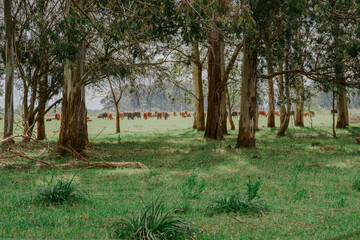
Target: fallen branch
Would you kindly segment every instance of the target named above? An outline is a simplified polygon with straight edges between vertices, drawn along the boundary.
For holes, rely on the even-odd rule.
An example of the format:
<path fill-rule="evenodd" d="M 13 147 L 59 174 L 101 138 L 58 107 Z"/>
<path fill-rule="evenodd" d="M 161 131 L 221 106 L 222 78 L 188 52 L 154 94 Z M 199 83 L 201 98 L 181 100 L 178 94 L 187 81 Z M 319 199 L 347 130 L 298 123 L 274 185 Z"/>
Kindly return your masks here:
<path fill-rule="evenodd" d="M 148 167 L 147 166 L 139 162 L 108 162 L 102 161 L 104 162 L 90 162 L 86 163 L 82 162 L 70 162 L 62 164 L 58 164 L 54 166 L 63 168 L 70 167 L 90 167 L 95 168 L 99 167 L 106 168 L 129 168 L 131 167 L 143 169 Z"/>

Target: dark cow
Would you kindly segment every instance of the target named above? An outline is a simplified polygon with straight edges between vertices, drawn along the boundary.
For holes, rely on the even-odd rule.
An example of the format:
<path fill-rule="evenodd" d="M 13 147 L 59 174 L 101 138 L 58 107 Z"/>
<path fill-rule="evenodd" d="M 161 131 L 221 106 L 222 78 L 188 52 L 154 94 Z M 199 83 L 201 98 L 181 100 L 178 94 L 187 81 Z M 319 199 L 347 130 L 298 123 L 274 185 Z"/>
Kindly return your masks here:
<path fill-rule="evenodd" d="M 233 117 L 238 117 L 238 112 L 237 111 L 233 111 L 231 115 Z"/>
<path fill-rule="evenodd" d="M 333 110 L 331 110 L 331 114 L 337 114 L 337 109 Z"/>
<path fill-rule="evenodd" d="M 103 113 L 99 114 L 97 118 L 99 118 L 106 119 L 108 115 L 106 114 L 108 113 Z"/>
<path fill-rule="evenodd" d="M 165 112 L 164 114 L 164 118 L 166 121 L 168 117 L 169 119 L 170 114 L 167 112 Z"/>
<path fill-rule="evenodd" d="M 290 113 L 293 117 L 295 115 L 295 111 L 291 111 Z"/>
<path fill-rule="evenodd" d="M 133 112 L 134 119 L 136 116 L 136 118 L 141 119 L 141 113 L 139 112 Z"/>
<path fill-rule="evenodd" d="M 53 121 L 51 120 L 53 119 L 49 118 L 45 120 L 48 122 Z M 0 119 L 1 120 L 2 120 L 1 116 Z"/>
<path fill-rule="evenodd" d="M 129 112 L 127 114 L 127 119 L 129 120 L 131 120 L 129 119 L 134 120 L 134 116 L 135 117 L 133 113 Z"/>

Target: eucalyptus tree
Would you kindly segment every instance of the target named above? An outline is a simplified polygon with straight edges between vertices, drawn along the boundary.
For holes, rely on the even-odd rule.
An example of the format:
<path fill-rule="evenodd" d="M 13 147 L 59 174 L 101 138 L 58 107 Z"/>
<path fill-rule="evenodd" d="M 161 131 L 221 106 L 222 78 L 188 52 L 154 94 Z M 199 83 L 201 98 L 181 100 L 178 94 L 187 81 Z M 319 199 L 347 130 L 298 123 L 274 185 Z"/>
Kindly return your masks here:
<path fill-rule="evenodd" d="M 241 106 L 239 124 L 239 132 L 236 146 L 242 148 L 255 147 L 256 109 L 256 86 L 257 78 L 264 78 L 268 79 L 285 73 L 283 72 L 270 73 L 266 76 L 257 75 L 258 64 L 261 51 L 261 47 L 265 44 L 267 29 L 268 24 L 273 22 L 282 26 L 282 30 L 277 32 L 277 41 L 272 41 L 272 46 L 281 42 L 280 40 L 285 39 L 288 33 L 293 31 L 294 27 L 294 23 L 298 24 L 303 17 L 303 12 L 306 11 L 306 0 L 298 1 L 293 0 L 281 1 L 278 0 L 274 1 L 261 0 L 247 2 L 248 10 L 246 12 L 247 20 L 244 28 L 243 45 L 242 79 L 241 98 Z M 301 71 L 299 69 L 294 71 Z"/>
<path fill-rule="evenodd" d="M 3 134 L 4 139 L 11 137 L 13 135 L 14 115 L 14 64 L 15 66 L 14 59 L 14 38 L 15 22 L 14 17 L 12 14 L 13 0 L 3 0 L 4 7 L 4 11 L 5 33 L 5 49 L 4 47 L 5 55 L 5 104 L 4 108 L 5 112 L 4 123 L 4 136 Z M 12 143 L 14 140 L 9 140 L 4 143 Z"/>
<path fill-rule="evenodd" d="M 60 102 L 59 99 L 46 108 L 46 104 L 51 98 L 58 94 L 62 82 L 59 74 L 61 67 L 56 60 L 55 55 L 51 52 L 52 47 L 50 39 L 55 28 L 59 21 L 60 2 L 56 1 L 43 0 L 37 1 L 24 2 L 20 11 L 21 15 L 17 20 L 17 27 L 15 33 L 16 46 L 15 50 L 16 62 L 19 76 L 21 80 L 21 88 L 23 95 L 22 101 L 24 125 L 24 140 L 27 141 L 32 137 L 35 124 L 38 123 L 38 139 L 41 140 L 45 138 L 45 132 L 44 115 L 54 106 Z"/>

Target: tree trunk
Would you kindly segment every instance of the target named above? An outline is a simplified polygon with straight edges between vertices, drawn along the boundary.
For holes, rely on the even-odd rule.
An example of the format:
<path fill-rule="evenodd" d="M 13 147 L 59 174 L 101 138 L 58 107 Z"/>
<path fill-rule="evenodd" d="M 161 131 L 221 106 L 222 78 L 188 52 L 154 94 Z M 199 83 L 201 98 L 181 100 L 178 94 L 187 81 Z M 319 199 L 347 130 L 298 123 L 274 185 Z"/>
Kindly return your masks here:
<path fill-rule="evenodd" d="M 231 130 L 235 130 L 235 126 L 234 122 L 232 118 L 232 114 L 231 103 L 230 103 L 231 101 L 230 96 L 229 89 L 230 88 L 226 87 L 227 99 L 227 104 L 229 120 L 231 128 Z"/>
<path fill-rule="evenodd" d="M 220 112 L 221 124 L 221 128 L 222 134 L 228 134 L 227 127 L 227 117 L 228 115 L 226 106 L 226 102 L 227 96 L 226 98 L 227 90 L 226 92 L 227 87 L 225 87 L 222 92 L 221 95 Z M 222 40 L 221 42 L 221 79 L 223 79 L 225 72 L 225 44 Z"/>
<path fill-rule="evenodd" d="M 39 93 L 38 92 L 39 98 L 38 103 L 39 105 L 42 104 L 42 106 L 39 106 L 38 116 L 37 127 L 37 138 L 38 140 L 42 140 L 46 139 L 45 124 L 45 115 L 47 98 L 46 94 L 47 88 L 47 76 L 46 76 L 41 80 L 40 84 Z"/>
<path fill-rule="evenodd" d="M 42 107 L 40 107 L 39 112 L 38 111 L 39 116 L 37 124 L 37 140 L 44 140 L 46 139 L 45 122 L 45 114 L 44 116 L 46 106 L 45 105 Z"/>
<path fill-rule="evenodd" d="M 258 100 L 256 103 L 255 113 L 256 111 L 255 124 L 255 130 L 259 130 L 259 120 L 258 122 L 259 118 L 259 115 L 258 110 L 259 112 L 258 104 Z"/>
<path fill-rule="evenodd" d="M 64 67 L 64 80 L 63 89 L 62 110 L 61 125 L 58 146 L 58 152 L 63 155 L 71 153 L 76 155 L 78 154 L 82 155 L 88 142 L 87 125 L 87 114 L 85 102 L 85 85 L 82 79 L 84 74 L 85 62 L 85 41 L 82 40 L 78 50 L 76 63 L 67 60 Z"/>
<path fill-rule="evenodd" d="M 284 75 L 279 75 L 277 81 L 278 79 L 278 97 L 280 116 L 280 126 L 282 126 L 284 122 L 286 115 L 285 99 L 284 94 Z M 284 63 L 280 63 L 278 69 L 279 72 L 283 71 L 283 67 L 282 64 Z"/>
<path fill-rule="evenodd" d="M 345 112 L 346 126 L 349 126 L 349 115 L 348 106 L 346 94 L 346 89 L 345 92 L 345 104 L 344 102 L 345 108 Z"/>
<path fill-rule="evenodd" d="M 205 125 L 204 104 L 204 99 L 202 81 L 202 65 L 200 59 L 200 55 L 199 48 L 197 43 L 193 43 L 193 63 L 192 68 L 194 92 L 194 104 L 195 110 L 194 123 L 193 127 L 195 128 L 199 131 L 204 131 L 205 129 Z"/>
<path fill-rule="evenodd" d="M 268 97 L 269 103 L 268 114 L 268 118 L 267 127 L 272 128 L 276 127 L 275 126 L 275 106 L 274 91 L 274 87 L 273 78 L 269 78 L 268 81 Z M 267 59 L 267 64 L 268 74 L 273 74 L 273 64 L 271 60 L 269 55 Z"/>
<path fill-rule="evenodd" d="M 256 85 L 257 77 L 256 79 L 257 59 L 257 49 L 253 46 L 249 46 L 252 44 L 252 40 L 249 36 L 245 36 L 243 42 L 243 51 L 242 74 L 241 99 L 240 115 L 239 124 L 239 131 L 236 148 L 244 148 L 255 147 L 255 137 L 256 103 Z"/>
<path fill-rule="evenodd" d="M 303 95 L 304 89 L 304 84 L 303 80 L 301 76 L 300 75 L 297 79 L 296 87 L 295 91 L 296 95 L 295 117 L 295 126 L 298 126 L 303 127 L 304 125 L 304 115 L 303 117 L 304 109 Z"/>
<path fill-rule="evenodd" d="M 213 139 L 223 139 L 223 134 L 221 126 L 220 126 L 222 121 L 220 117 L 221 104 L 225 87 L 219 87 L 222 78 L 221 69 L 221 46 L 220 37 L 218 33 L 214 31 L 209 36 L 209 42 L 210 44 L 208 58 L 208 106 L 206 126 L 205 133 L 205 137 Z"/>
<path fill-rule="evenodd" d="M 344 86 L 339 85 L 338 87 L 337 102 L 337 121 L 336 128 L 345 128 L 347 127 L 346 116 L 346 91 Z M 342 81 L 342 79 L 338 80 L 341 81 Z"/>
<path fill-rule="evenodd" d="M 289 77 L 287 76 L 285 76 L 285 90 L 286 104 L 285 117 L 283 121 L 277 134 L 279 136 L 284 136 L 288 128 L 290 122 L 291 114 L 291 103 L 290 88 Z M 288 61 L 286 56 L 285 59 L 285 69 L 288 70 Z"/>
<path fill-rule="evenodd" d="M 13 135 L 14 115 L 14 99 L 13 95 L 14 83 L 14 45 L 13 41 L 14 29 L 14 23 L 12 20 L 11 10 L 12 0 L 4 0 L 4 9 L 5 31 L 5 99 L 4 133 L 3 138 L 5 139 Z M 5 142 L 5 144 L 9 144 L 14 143 L 13 139 Z"/>
<path fill-rule="evenodd" d="M 119 112 L 120 114 L 118 106 L 118 102 L 115 102 L 116 116 L 116 133 L 120 133 L 120 119 Z"/>

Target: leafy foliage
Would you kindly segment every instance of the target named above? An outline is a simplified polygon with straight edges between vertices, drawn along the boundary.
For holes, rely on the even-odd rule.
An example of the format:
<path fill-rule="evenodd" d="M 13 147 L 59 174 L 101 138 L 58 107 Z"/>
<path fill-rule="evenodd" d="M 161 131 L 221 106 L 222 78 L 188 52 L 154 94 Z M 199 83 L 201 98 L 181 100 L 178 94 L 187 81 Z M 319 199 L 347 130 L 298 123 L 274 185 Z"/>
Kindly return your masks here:
<path fill-rule="evenodd" d="M 214 202 L 211 208 L 216 211 L 221 212 L 234 212 L 242 214 L 256 214 L 268 211 L 268 209 L 262 202 L 258 194 L 259 189 L 261 184 L 261 180 L 257 180 L 254 184 L 249 177 L 248 183 L 246 183 L 247 189 L 246 193 L 236 193 L 228 197 L 220 197 L 214 200 Z"/>
<path fill-rule="evenodd" d="M 55 204 L 61 204 L 74 202 L 80 200 L 86 199 L 88 195 L 83 191 L 77 188 L 73 183 L 74 177 L 68 180 L 59 178 L 58 177 L 55 181 L 52 177 L 50 181 L 44 181 L 44 185 L 36 190 L 37 192 L 37 198 L 42 201 L 46 203 Z"/>
<path fill-rule="evenodd" d="M 144 206 L 143 210 L 136 215 L 123 220 L 116 224 L 117 226 L 115 233 L 118 238 L 123 239 L 147 239 L 151 240 L 162 239 L 192 239 L 192 235 L 190 231 L 190 227 L 184 222 L 173 214 L 175 210 L 166 211 L 163 203 L 157 199 L 156 200 Z"/>

